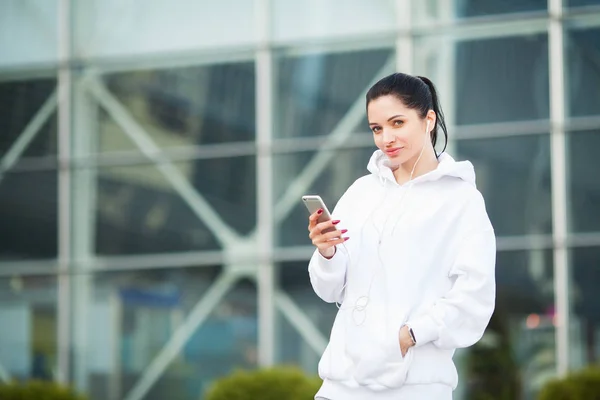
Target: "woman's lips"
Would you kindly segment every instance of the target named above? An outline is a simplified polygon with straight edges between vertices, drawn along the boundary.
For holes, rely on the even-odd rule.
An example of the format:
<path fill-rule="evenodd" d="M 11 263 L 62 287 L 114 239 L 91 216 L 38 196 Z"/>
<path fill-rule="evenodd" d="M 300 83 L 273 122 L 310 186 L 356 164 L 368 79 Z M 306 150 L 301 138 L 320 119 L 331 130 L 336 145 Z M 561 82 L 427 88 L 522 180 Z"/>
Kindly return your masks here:
<path fill-rule="evenodd" d="M 394 156 L 399 154 L 402 149 L 401 147 L 397 147 L 399 148 L 386 149 L 385 152 L 388 156 Z"/>

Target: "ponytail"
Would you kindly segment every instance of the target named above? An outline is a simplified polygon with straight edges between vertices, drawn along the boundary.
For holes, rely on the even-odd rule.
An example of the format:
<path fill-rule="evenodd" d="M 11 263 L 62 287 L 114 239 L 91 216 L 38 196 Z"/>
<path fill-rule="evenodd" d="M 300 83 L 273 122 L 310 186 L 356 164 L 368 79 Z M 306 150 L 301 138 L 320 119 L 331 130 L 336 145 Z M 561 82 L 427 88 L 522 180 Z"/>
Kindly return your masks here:
<path fill-rule="evenodd" d="M 444 116 L 435 87 L 432 81 L 425 77 L 421 76 L 417 76 L 420 80 L 426 84 L 428 88 L 431 95 L 431 109 L 435 112 L 436 116 L 436 124 L 431 132 L 431 138 L 434 149 L 436 145 L 438 137 L 438 127 L 442 130 L 445 140 L 444 146 L 441 152 L 442 154 L 446 149 L 448 141 L 448 134 Z"/>

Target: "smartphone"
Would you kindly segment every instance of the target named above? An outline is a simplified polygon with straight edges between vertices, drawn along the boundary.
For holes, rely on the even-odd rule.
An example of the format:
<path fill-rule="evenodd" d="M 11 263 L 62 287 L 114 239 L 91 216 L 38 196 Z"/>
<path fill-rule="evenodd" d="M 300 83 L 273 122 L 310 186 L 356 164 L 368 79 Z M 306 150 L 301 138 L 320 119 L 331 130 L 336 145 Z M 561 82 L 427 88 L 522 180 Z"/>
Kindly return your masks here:
<path fill-rule="evenodd" d="M 302 195 L 302 200 L 310 214 L 314 214 L 317 210 L 322 209 L 323 213 L 319 217 L 317 221 L 320 223 L 328 221 L 331 219 L 331 214 L 328 209 L 321 197 L 317 195 Z M 336 230 L 336 227 L 323 229 L 323 233 L 331 232 Z"/>

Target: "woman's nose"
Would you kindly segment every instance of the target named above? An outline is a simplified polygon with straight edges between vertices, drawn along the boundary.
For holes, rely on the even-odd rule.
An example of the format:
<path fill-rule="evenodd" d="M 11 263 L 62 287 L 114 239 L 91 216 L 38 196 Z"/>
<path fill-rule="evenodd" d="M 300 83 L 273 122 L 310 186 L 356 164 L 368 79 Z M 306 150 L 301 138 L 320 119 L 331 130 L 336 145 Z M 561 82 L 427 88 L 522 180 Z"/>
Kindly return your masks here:
<path fill-rule="evenodd" d="M 389 143 L 393 143 L 395 140 L 395 136 L 389 131 L 390 130 L 384 129 L 382 135 L 382 136 L 384 143 L 388 144 Z"/>

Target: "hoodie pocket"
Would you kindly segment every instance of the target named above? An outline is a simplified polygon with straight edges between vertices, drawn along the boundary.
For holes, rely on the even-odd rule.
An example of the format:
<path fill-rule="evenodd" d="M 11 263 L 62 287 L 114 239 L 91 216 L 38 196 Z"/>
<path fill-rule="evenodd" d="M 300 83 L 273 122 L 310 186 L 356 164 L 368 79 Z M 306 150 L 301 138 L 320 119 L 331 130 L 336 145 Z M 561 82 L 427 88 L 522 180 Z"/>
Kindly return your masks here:
<path fill-rule="evenodd" d="M 379 324 L 379 334 L 374 334 L 369 343 L 363 343 L 361 347 L 360 357 L 352 357 L 355 365 L 354 374 L 354 379 L 361 385 L 365 385 L 383 388 L 396 388 L 401 386 L 405 381 L 413 356 L 411 347 L 403 358 L 399 343 L 398 336 L 400 325 L 389 323 Z"/>
<path fill-rule="evenodd" d="M 384 362 L 384 369 L 376 380 L 382 386 L 393 388 L 401 386 L 406 380 L 409 369 L 413 359 L 413 348 L 409 348 L 404 356 L 402 356 L 400 346 L 397 337 L 397 332 L 396 334 L 396 338 Z"/>

